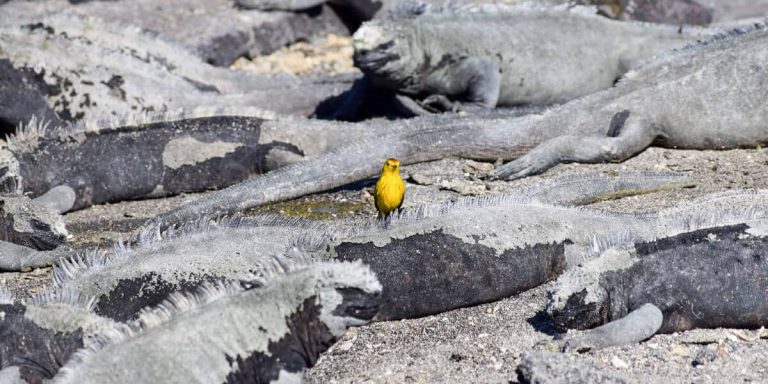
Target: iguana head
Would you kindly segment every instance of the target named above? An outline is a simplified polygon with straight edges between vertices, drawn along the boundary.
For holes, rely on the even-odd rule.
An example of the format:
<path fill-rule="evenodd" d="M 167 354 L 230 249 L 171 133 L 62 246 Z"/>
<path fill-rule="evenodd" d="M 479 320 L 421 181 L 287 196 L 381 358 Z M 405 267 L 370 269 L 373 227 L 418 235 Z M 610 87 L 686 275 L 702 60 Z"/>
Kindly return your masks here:
<path fill-rule="evenodd" d="M 397 39 L 397 34 L 381 23 L 373 22 L 364 23 L 353 35 L 353 41 L 354 53 L 353 58 L 355 65 L 367 74 L 389 75 L 399 70 L 401 58 L 408 57 L 407 52 L 407 47 L 403 47 L 405 39 Z"/>
<path fill-rule="evenodd" d="M 381 301 L 381 285 L 373 272 L 359 261 L 352 263 L 319 263 L 312 267 L 311 274 L 306 275 L 306 281 L 314 285 L 321 309 L 319 318 L 334 336 L 339 337 L 345 333 L 348 327 L 363 325 L 369 322 L 378 312 Z"/>
<path fill-rule="evenodd" d="M 594 250 L 596 257 L 589 257 L 590 260 L 564 273 L 558 280 L 555 288 L 551 291 L 547 310 L 556 328 L 561 331 L 572 329 L 587 329 L 607 323 L 611 316 L 616 316 L 618 308 L 611 308 L 613 295 L 609 292 L 610 284 L 606 283 L 606 276 L 630 268 L 637 260 L 634 244 L 630 242 L 623 244 L 611 244 L 606 242 L 603 249 Z"/>
<path fill-rule="evenodd" d="M 23 195 L 0 195 L 0 240 L 6 241 L 32 248 L 39 250 L 52 250 L 64 243 L 68 234 L 62 216 L 49 208 Z"/>

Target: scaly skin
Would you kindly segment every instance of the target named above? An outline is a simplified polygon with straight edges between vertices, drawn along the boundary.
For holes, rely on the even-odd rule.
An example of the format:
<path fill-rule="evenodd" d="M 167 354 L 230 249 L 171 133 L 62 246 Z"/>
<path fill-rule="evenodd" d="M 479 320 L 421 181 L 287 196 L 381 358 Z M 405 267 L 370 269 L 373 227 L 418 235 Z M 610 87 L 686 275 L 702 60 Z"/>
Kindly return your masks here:
<path fill-rule="evenodd" d="M 688 181 L 679 174 L 629 174 L 617 176 L 591 175 L 561 179 L 513 195 L 461 200 L 453 204 L 427 205 L 393 215 L 384 223 L 374 220 L 322 224 L 304 220 L 277 218 L 256 218 L 206 225 L 207 220 L 182 227 L 180 234 L 163 239 L 143 236 L 139 244 L 128 249 L 118 246 L 114 252 L 76 257 L 61 262 L 53 269 L 57 286 L 78 290 L 96 298 L 96 313 L 121 321 L 131 319 L 141 307 L 157 304 L 173 291 L 188 291 L 207 281 L 238 279 L 249 273 L 261 274 L 276 256 L 287 252 L 289 260 L 306 253 L 315 259 L 361 260 L 368 263 L 384 284 L 383 303 L 378 319 L 417 317 L 502 298 L 539 285 L 557 276 L 567 264 L 581 262 L 567 258 L 575 249 L 590 248 L 595 234 L 615 234 L 630 231 L 643 239 L 653 233 L 653 218 L 647 215 L 613 214 L 564 206 L 619 192 L 636 193 L 678 186 Z M 504 224 L 513 216 L 518 224 L 511 232 Z M 690 208 L 682 216 L 697 212 Z M 413 294 L 420 290 L 431 294 Z"/>
<path fill-rule="evenodd" d="M 85 122 L 74 128 L 55 128 L 33 123 L 0 147 L 0 183 L 16 183 L 25 192 L 62 212 L 80 209 L 96 204 L 206 190 L 225 187 L 246 179 L 252 175 L 265 172 L 299 160 L 305 156 L 329 151 L 349 140 L 361 140 L 381 132 L 358 125 L 287 118 L 276 119 L 271 113 L 238 107 L 230 112 L 197 110 L 179 115 L 167 114 L 150 117 L 139 116 L 116 124 Z"/>
<path fill-rule="evenodd" d="M 564 127 L 571 132 L 546 141 L 524 156 L 497 169 L 493 175 L 500 178 L 515 179 L 542 172 L 561 162 L 591 162 L 622 161 L 642 151 L 653 144 L 671 148 L 706 149 L 748 148 L 768 143 L 768 131 L 765 123 L 768 119 L 768 79 L 763 75 L 768 68 L 768 29 L 762 24 L 744 31 L 734 32 L 709 42 L 666 54 L 637 70 L 627 74 L 615 87 L 569 103 L 545 113 L 537 124 L 540 130 L 548 130 L 555 126 Z M 593 127 L 602 127 L 596 133 Z"/>
<path fill-rule="evenodd" d="M 694 0 L 577 0 L 573 3 L 596 5 L 603 15 L 614 19 L 625 20 L 633 20 L 663 23 L 678 25 L 685 24 L 706 25 L 712 22 L 715 10 L 707 7 Z"/>
<path fill-rule="evenodd" d="M 278 112 L 309 115 L 314 112 L 323 101 L 340 94 L 350 86 L 357 75 L 344 75 L 321 78 L 298 78 L 287 76 L 270 76 L 213 67 L 175 44 L 167 42 L 137 28 L 116 26 L 100 20 L 62 14 L 40 17 L 11 19 L 12 15 L 3 14 L 3 21 L 0 25 L 0 43 L 3 47 L 3 56 L 11 65 L 0 65 L 0 70 L 12 73 L 3 75 L 36 79 L 36 91 L 61 121 L 95 120 L 109 116 L 122 116 L 127 114 L 175 112 L 179 109 L 203 106 L 209 108 L 255 107 Z M 34 116 L 42 119 L 50 113 L 37 107 L 28 110 L 36 115 L 23 116 L 11 115 L 13 119 L 27 122 Z M 39 100 L 32 97 L 30 89 L 23 88 L 23 96 L 30 100 Z M 16 125 L 0 127 L 6 133 L 12 133 Z M 0 122 L 7 119 L 0 116 Z"/>
<path fill-rule="evenodd" d="M 238 286 L 208 286 L 195 295 L 176 295 L 156 308 L 143 311 L 139 320 L 122 331 L 104 335 L 96 346 L 79 351 L 60 371 L 52 383 L 115 383 L 138 382 L 173 383 L 228 383 L 301 382 L 303 370 L 314 365 L 320 355 L 345 333 L 348 327 L 366 325 L 378 309 L 381 286 L 370 269 L 360 263 L 333 263 L 312 264 L 277 274 L 264 281 L 261 287 L 244 290 Z"/>
<path fill-rule="evenodd" d="M 73 291 L 62 291 L 45 293 L 34 297 L 30 302 L 16 302 L 0 298 L 0 311 L 5 315 L 0 325 L 0 334 L 4 335 L 0 343 L 0 370 L 15 366 L 19 367 L 19 376 L 29 383 L 39 383 L 46 379 L 51 379 L 62 365 L 75 351 L 88 345 L 89 340 L 96 335 L 116 328 L 116 323 L 93 313 L 92 302 L 87 298 Z"/>
<path fill-rule="evenodd" d="M 751 147 L 768 142 L 764 124 L 768 119 L 768 102 L 764 91 L 766 79 L 756 68 L 764 68 L 767 46 L 765 36 L 767 32 L 761 28 L 747 34 L 703 44 L 661 57 L 628 76 L 615 87 L 573 101 L 538 115 L 501 119 L 431 118 L 411 119 L 391 129 L 392 134 L 359 142 L 331 153 L 315 156 L 204 197 L 156 217 L 150 222 L 171 224 L 190 220 L 202 216 L 236 211 L 326 190 L 375 175 L 381 158 L 397 157 L 403 165 L 454 156 L 486 160 L 515 159 L 538 147 L 531 154 L 499 168 L 491 175 L 497 177 L 519 177 L 542 171 L 561 160 L 582 161 L 622 160 L 642 150 L 658 138 L 657 144 L 673 148 L 717 149 Z M 365 125 L 375 128 L 392 124 L 385 122 L 370 122 Z"/>
<path fill-rule="evenodd" d="M 548 310 L 559 330 L 599 327 L 556 343 L 566 350 L 587 350 L 638 342 L 659 333 L 672 333 L 698 328 L 756 328 L 768 325 L 768 240 L 766 222 L 764 217 L 762 221 L 746 220 L 741 224 L 727 226 L 715 225 L 708 228 L 663 236 L 651 241 L 636 241 L 606 249 L 594 262 L 605 266 L 599 270 L 592 270 L 592 265 L 580 266 L 562 277 L 552 295 L 556 299 L 551 302 Z"/>
<path fill-rule="evenodd" d="M 575 8 L 527 6 L 470 6 L 438 11 L 429 11 L 408 17 L 390 17 L 365 23 L 353 36 L 355 64 L 377 85 L 420 100 L 424 106 L 432 106 L 440 110 L 454 110 L 454 100 L 471 109 L 528 104 L 545 105 L 565 102 L 612 86 L 619 77 L 639 64 L 668 49 L 681 47 L 716 31 L 698 28 L 682 28 L 634 22 L 618 22 L 595 15 L 592 7 Z"/>
<path fill-rule="evenodd" d="M 6 195 L 0 194 L 0 242 L 4 243 L 2 248 L 4 252 L 0 252 L 0 271 L 14 263 L 13 256 L 17 251 L 27 247 L 32 249 L 45 251 L 52 250 L 65 242 L 68 233 L 62 216 L 48 207 L 23 195 Z"/>
<path fill-rule="evenodd" d="M 569 3 L 593 5 L 599 6 L 602 15 L 616 19 L 628 19 L 644 21 L 677 24 L 708 24 L 712 19 L 713 10 L 705 7 L 693 0 L 579 0 L 575 1 L 563 0 L 538 0 L 537 3 L 548 4 L 558 4 Z M 275 0 L 235 0 L 239 6 L 250 9 L 269 10 L 298 11 L 318 6 L 324 3 L 339 5 L 352 9 L 354 15 L 358 17 L 359 21 L 364 21 L 384 15 L 398 4 L 401 0 Z M 505 0 L 463 0 L 461 4 L 478 4 L 499 3 L 504 4 Z M 419 3 L 437 6 L 445 4 L 442 0 L 421 0 Z"/>
<path fill-rule="evenodd" d="M 1 6 L 0 19 L 7 14 L 9 19 L 26 18 L 32 24 L 39 22 L 44 15 L 59 14 L 79 15 L 91 20 L 99 19 L 108 24 L 107 29 L 117 32 L 135 30 L 153 31 L 156 39 L 175 41 L 184 46 L 188 51 L 204 61 L 220 67 L 228 67 L 238 58 L 243 56 L 254 57 L 272 52 L 297 41 L 309 41 L 331 33 L 341 35 L 349 33 L 344 24 L 332 10 L 326 7 L 303 13 L 267 13 L 234 7 L 232 0 L 167 0 L 160 4 L 153 0 L 133 0 L 129 2 L 97 1 L 80 1 L 60 0 L 47 0 L 42 2 L 13 1 Z M 98 33 L 106 30 L 93 30 Z"/>

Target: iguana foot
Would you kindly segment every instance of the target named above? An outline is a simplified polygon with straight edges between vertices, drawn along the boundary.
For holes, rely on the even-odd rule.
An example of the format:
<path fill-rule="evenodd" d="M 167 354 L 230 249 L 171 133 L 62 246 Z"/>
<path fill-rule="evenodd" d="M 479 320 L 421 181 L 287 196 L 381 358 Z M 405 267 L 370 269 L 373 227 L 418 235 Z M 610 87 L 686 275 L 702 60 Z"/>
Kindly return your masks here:
<path fill-rule="evenodd" d="M 426 98 L 420 103 L 422 107 L 430 111 L 439 112 L 452 112 L 456 113 L 462 111 L 461 103 L 452 101 L 444 95 L 439 94 L 435 94 Z"/>
<path fill-rule="evenodd" d="M 663 314 L 659 308 L 652 304 L 645 304 L 631 312 L 624 317 L 587 331 L 575 336 L 567 336 L 563 339 L 552 340 L 551 345 L 557 345 L 562 352 L 583 352 L 640 342 L 653 336 L 661 328 L 663 321 Z"/>
<path fill-rule="evenodd" d="M 514 180 L 537 174 L 545 171 L 558 163 L 557 157 L 550 154 L 542 153 L 536 153 L 532 152 L 528 154 L 501 166 L 488 175 L 492 179 Z"/>

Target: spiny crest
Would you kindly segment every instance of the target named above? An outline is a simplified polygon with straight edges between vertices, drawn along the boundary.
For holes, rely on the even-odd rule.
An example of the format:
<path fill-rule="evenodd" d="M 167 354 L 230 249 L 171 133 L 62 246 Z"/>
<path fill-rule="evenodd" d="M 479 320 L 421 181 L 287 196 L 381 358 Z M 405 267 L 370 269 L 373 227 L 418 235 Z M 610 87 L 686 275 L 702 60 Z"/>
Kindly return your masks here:
<path fill-rule="evenodd" d="M 656 214 L 642 213 L 628 213 L 608 212 L 592 208 L 577 206 L 569 207 L 539 202 L 528 196 L 512 193 L 505 194 L 465 197 L 460 198 L 453 202 L 443 202 L 435 204 L 426 204 L 411 208 L 404 209 L 397 213 L 390 215 L 387 219 L 375 221 L 367 226 L 360 224 L 360 228 L 370 227 L 387 228 L 391 226 L 404 225 L 429 218 L 453 214 L 459 214 L 483 208 L 522 205 L 559 209 L 576 213 L 583 213 L 598 216 L 631 217 L 642 218 L 653 218 Z"/>
<path fill-rule="evenodd" d="M 96 302 L 96 298 L 83 295 L 76 290 L 69 288 L 63 288 L 61 289 L 54 289 L 41 292 L 31 297 L 30 302 L 36 306 L 45 306 L 59 304 L 64 304 L 85 310 L 91 312 L 94 310 Z"/>
<path fill-rule="evenodd" d="M 159 241 L 165 241 L 220 229 L 250 228 L 261 227 L 290 227 L 310 232 L 327 231 L 328 227 L 324 222 L 298 217 L 291 217 L 267 213 L 246 217 L 237 213 L 232 215 L 205 216 L 184 223 L 167 226 L 162 223 L 153 223 L 144 228 L 139 235 L 138 243 L 143 246 L 149 245 Z"/>
<path fill-rule="evenodd" d="M 584 190 L 578 186 L 586 186 L 605 183 L 614 183 L 618 186 L 627 186 L 619 183 L 636 183 L 641 187 L 646 186 L 651 189 L 655 187 L 660 188 L 669 183 L 684 184 L 692 182 L 690 176 L 684 173 L 670 172 L 637 171 L 639 172 L 622 172 L 614 176 L 601 173 L 592 172 L 561 176 L 542 183 L 538 183 L 519 192 L 519 194 L 528 198 L 534 201 L 539 201 L 548 194 L 561 190 L 563 191 Z M 551 199 L 545 199 L 542 203 L 557 203 L 557 201 L 551 201 Z M 627 189 L 628 193 L 633 189 Z M 606 194 L 612 191 L 606 190 Z"/>
<path fill-rule="evenodd" d="M 748 26 L 735 28 L 726 32 L 714 34 L 705 39 L 702 39 L 679 48 L 672 49 L 660 54 L 641 65 L 623 75 L 617 82 L 617 86 L 629 81 L 650 70 L 685 55 L 694 54 L 704 49 L 715 49 L 719 47 L 727 47 L 731 46 L 733 42 L 742 38 L 756 34 L 768 32 L 768 20 Z"/>
<path fill-rule="evenodd" d="M 632 233 L 628 231 L 622 231 L 608 235 L 594 236 L 592 240 L 592 244 L 586 257 L 585 260 L 594 259 L 609 249 L 616 248 L 631 249 L 634 245 L 634 237 Z"/>
<path fill-rule="evenodd" d="M 729 207 L 714 211 L 709 212 L 695 211 L 678 216 L 666 216 L 662 219 L 660 224 L 668 235 L 671 235 L 715 227 L 740 224 L 768 219 L 768 212 L 764 206 L 748 206 L 744 207 Z"/>
<path fill-rule="evenodd" d="M 266 276 L 261 276 L 248 283 L 253 283 L 254 288 L 246 288 L 241 281 L 229 282 L 206 283 L 193 292 L 184 294 L 177 292 L 172 293 L 166 300 L 154 307 L 141 309 L 136 320 L 109 328 L 102 332 L 84 348 L 76 352 L 59 372 L 54 383 L 58 380 L 66 382 L 68 377 L 95 355 L 101 353 L 107 346 L 121 343 L 131 339 L 149 329 L 156 328 L 171 321 L 181 315 L 202 307 L 224 298 L 239 294 L 251 289 L 256 290 L 260 289 L 275 277 L 315 265 L 311 260 L 290 260 L 274 257 L 271 272 Z"/>
<path fill-rule="evenodd" d="M 570 12 L 581 15 L 598 17 L 597 7 L 589 5 L 559 4 L 555 5 L 543 4 L 539 2 L 531 1 L 515 4 L 504 4 L 498 3 L 482 4 L 477 4 L 460 1 L 447 1 L 441 6 L 434 6 L 420 1 L 412 0 L 399 3 L 386 17 L 390 20 L 395 20 L 405 18 L 416 18 L 423 15 L 446 15 L 448 16 L 466 14 L 484 14 L 493 15 L 514 12 L 540 12 L 544 11 L 565 12 Z"/>
<path fill-rule="evenodd" d="M 69 257 L 60 259 L 53 267 L 52 274 L 54 284 L 60 289 L 70 282 L 74 280 L 83 273 L 93 268 L 103 267 L 108 264 L 111 255 L 107 251 L 96 248 L 90 250 L 81 252 Z"/>
<path fill-rule="evenodd" d="M 730 225 L 768 218 L 768 191 L 762 190 L 741 190 L 712 194 L 697 198 L 690 202 L 659 212 L 660 224 L 669 234 L 686 232 L 715 226 Z"/>
<path fill-rule="evenodd" d="M 39 139 L 55 139 L 63 137 L 72 137 L 82 133 L 103 133 L 114 131 L 136 130 L 150 124 L 220 116 L 233 116 L 257 118 L 267 120 L 274 120 L 279 116 L 275 113 L 252 107 L 235 107 L 215 108 L 202 106 L 191 109 L 181 109 L 170 112 L 149 112 L 133 113 L 115 116 L 111 115 L 100 118 L 82 120 L 76 123 L 69 123 L 63 126 L 51 126 L 50 122 L 34 116 L 26 123 L 20 123 L 15 134 L 8 137 L 7 142 L 10 149 L 20 151 L 30 151 L 36 147 Z"/>
<path fill-rule="evenodd" d="M 274 214 L 265 214 L 249 217 L 237 214 L 232 216 L 205 217 L 173 226 L 161 232 L 162 224 L 154 224 L 143 229 L 137 237 L 127 241 L 119 240 L 113 243 L 111 250 L 91 249 L 60 260 L 53 267 L 53 279 L 56 286 L 62 287 L 93 268 L 101 268 L 133 256 L 133 243 L 139 248 L 148 247 L 159 242 L 170 241 L 217 230 L 239 228 L 276 227 L 284 226 L 307 232 L 300 235 L 294 244 L 287 244 L 288 248 L 293 246 L 295 254 L 316 251 L 326 244 L 333 236 L 334 231 L 324 223 L 299 217 L 287 217 Z"/>
<path fill-rule="evenodd" d="M 244 217 L 240 214 L 236 214 L 231 216 L 224 215 L 218 216 L 203 216 L 198 219 L 166 227 L 164 232 L 162 224 L 152 224 L 142 229 L 138 236 L 138 244 L 141 246 L 147 246 L 161 241 L 165 241 L 200 233 L 208 232 L 220 228 L 237 228 L 242 226 Z"/>
<path fill-rule="evenodd" d="M 188 312 L 206 305 L 224 297 L 235 295 L 245 290 L 239 282 L 218 282 L 214 283 L 206 283 L 194 292 L 184 294 L 177 292 L 172 293 L 168 298 L 155 307 L 142 309 L 139 313 L 137 318 L 132 325 L 136 327 L 136 332 L 156 327 L 171 320 L 175 317 L 182 313 Z"/>

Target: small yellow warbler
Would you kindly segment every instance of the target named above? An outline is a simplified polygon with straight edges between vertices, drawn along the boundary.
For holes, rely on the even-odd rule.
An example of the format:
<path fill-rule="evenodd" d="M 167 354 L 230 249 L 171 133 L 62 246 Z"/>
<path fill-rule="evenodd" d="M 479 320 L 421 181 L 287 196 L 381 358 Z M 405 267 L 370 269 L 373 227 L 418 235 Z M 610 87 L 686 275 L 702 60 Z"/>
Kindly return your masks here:
<path fill-rule="evenodd" d="M 405 191 L 405 184 L 399 173 L 399 160 L 392 158 L 388 158 L 384 164 L 381 175 L 376 184 L 375 189 L 375 204 L 380 217 L 385 217 L 400 207 L 403 203 Z"/>

